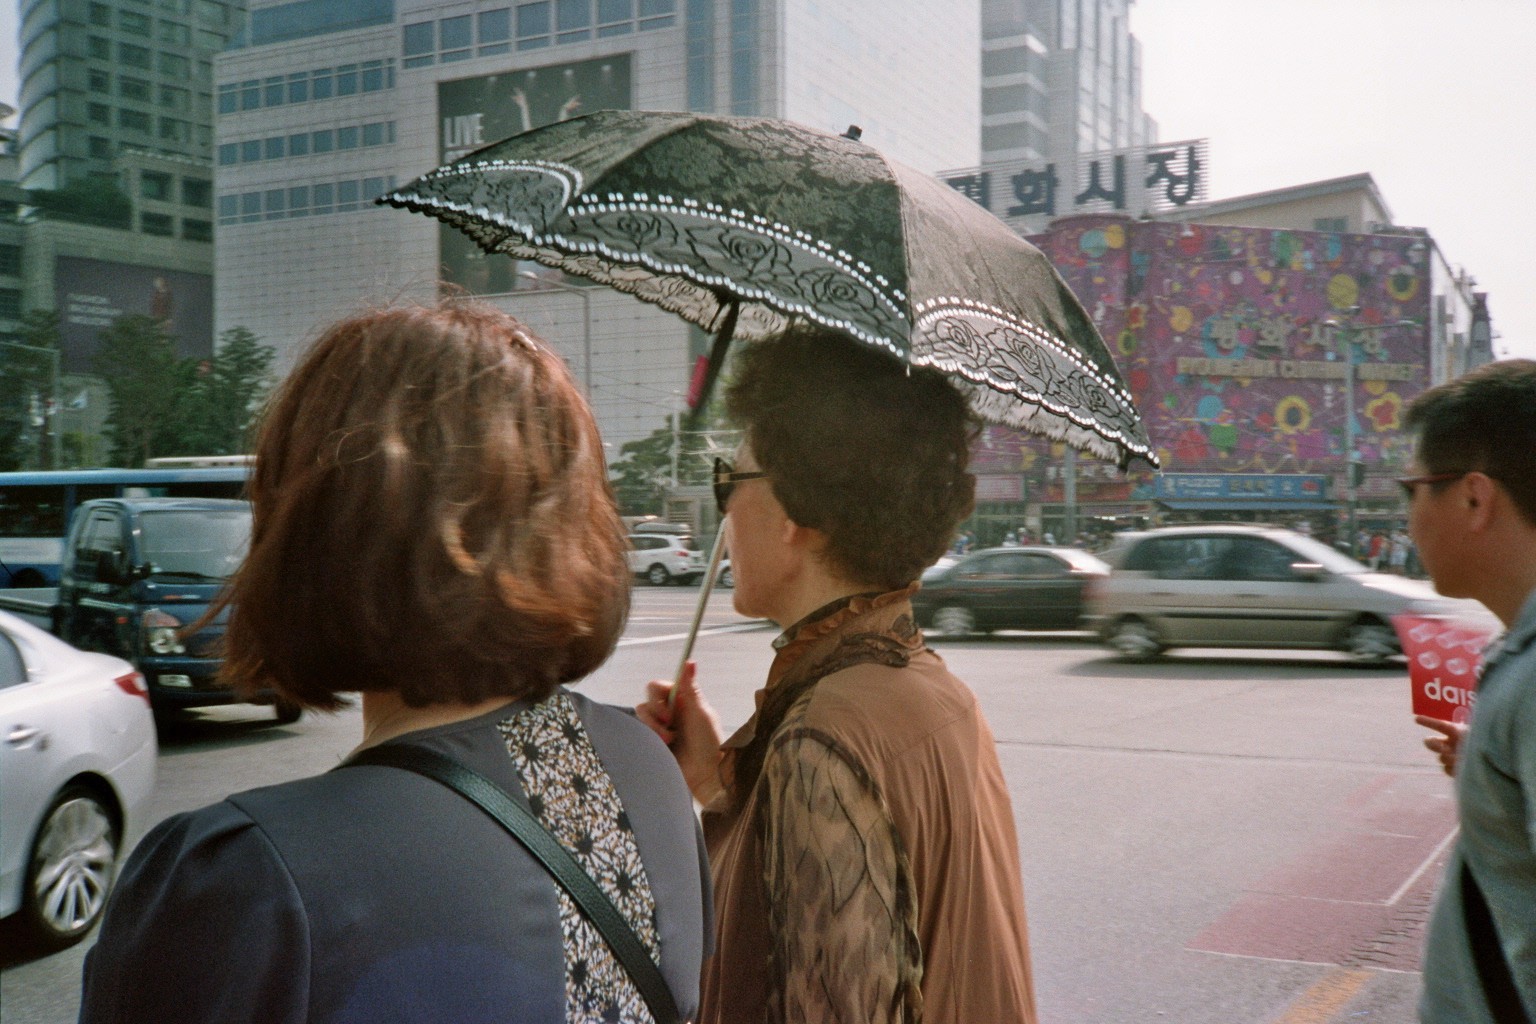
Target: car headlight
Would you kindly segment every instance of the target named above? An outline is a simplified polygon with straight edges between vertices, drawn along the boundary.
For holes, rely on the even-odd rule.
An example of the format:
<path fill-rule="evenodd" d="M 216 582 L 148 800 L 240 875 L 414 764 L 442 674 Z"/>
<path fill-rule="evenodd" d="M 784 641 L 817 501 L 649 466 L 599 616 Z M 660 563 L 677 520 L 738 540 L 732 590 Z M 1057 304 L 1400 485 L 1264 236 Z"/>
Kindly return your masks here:
<path fill-rule="evenodd" d="M 145 644 L 151 652 L 158 654 L 185 654 L 185 648 L 179 637 L 180 621 L 161 610 L 152 608 L 144 612 L 141 622 Z"/>

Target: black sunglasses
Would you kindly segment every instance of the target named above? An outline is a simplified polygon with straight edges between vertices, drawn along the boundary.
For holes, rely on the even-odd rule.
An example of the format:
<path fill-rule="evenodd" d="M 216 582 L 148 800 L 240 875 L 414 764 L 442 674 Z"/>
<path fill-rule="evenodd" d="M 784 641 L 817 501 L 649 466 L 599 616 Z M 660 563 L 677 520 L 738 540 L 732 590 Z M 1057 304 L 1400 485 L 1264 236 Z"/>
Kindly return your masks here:
<path fill-rule="evenodd" d="M 1406 499 L 1410 502 L 1414 499 L 1417 487 L 1421 485 L 1431 485 L 1450 482 L 1461 478 L 1473 471 L 1452 471 L 1446 472 L 1400 478 L 1396 478 L 1396 482 L 1401 488 Z"/>
<path fill-rule="evenodd" d="M 737 483 L 767 477 L 767 473 L 761 471 L 743 472 L 736 472 L 730 463 L 717 457 L 714 462 L 713 489 L 719 511 L 722 516 L 726 515 L 727 505 Z"/>

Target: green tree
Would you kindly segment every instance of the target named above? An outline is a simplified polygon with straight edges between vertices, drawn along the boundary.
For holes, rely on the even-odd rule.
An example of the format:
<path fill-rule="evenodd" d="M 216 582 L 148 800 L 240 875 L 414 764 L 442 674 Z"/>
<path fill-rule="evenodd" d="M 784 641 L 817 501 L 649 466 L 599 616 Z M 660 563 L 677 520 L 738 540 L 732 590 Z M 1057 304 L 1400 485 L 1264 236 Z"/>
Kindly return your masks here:
<path fill-rule="evenodd" d="M 57 408 L 49 410 L 51 402 L 58 397 L 53 394 L 53 361 L 50 354 L 59 348 L 59 316 L 53 311 L 30 310 L 24 314 L 19 335 L 0 339 L 0 391 L 0 469 L 16 469 L 28 466 L 53 467 L 52 430 L 57 429 Z"/>
<path fill-rule="evenodd" d="M 110 461 L 123 467 L 142 466 L 149 457 L 176 454 L 185 441 L 198 370 L 198 362 L 177 356 L 173 341 L 160 322 L 138 313 L 121 316 L 102 332 L 93 367 L 107 385 L 109 410 L 106 423 L 111 442 Z"/>
<path fill-rule="evenodd" d="M 233 454 L 247 451 L 250 429 L 271 388 L 271 369 L 276 350 L 264 344 L 246 327 L 238 326 L 224 332 L 212 360 L 198 365 L 188 403 L 188 420 L 182 433 L 187 450 L 184 454 L 209 455 Z"/>
<path fill-rule="evenodd" d="M 662 511 L 665 497 L 671 486 L 674 442 L 672 426 L 663 426 L 644 438 L 628 442 L 620 447 L 620 456 L 609 467 L 611 483 L 622 514 L 633 516 L 658 514 Z M 702 485 L 710 483 L 714 450 L 710 443 L 713 430 L 696 433 L 685 432 L 677 440 L 677 481 L 680 486 Z"/>

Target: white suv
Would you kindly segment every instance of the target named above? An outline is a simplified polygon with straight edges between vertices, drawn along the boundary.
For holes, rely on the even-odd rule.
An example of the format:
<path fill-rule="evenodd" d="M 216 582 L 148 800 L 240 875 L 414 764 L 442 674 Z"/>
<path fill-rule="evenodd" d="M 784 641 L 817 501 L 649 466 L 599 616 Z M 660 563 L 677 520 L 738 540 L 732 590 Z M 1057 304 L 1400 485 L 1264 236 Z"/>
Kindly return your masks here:
<path fill-rule="evenodd" d="M 704 556 L 691 536 L 684 534 L 639 532 L 630 534 L 628 555 L 631 572 L 654 585 L 663 585 L 675 581 L 686 584 L 696 581 L 702 577 L 707 567 Z"/>

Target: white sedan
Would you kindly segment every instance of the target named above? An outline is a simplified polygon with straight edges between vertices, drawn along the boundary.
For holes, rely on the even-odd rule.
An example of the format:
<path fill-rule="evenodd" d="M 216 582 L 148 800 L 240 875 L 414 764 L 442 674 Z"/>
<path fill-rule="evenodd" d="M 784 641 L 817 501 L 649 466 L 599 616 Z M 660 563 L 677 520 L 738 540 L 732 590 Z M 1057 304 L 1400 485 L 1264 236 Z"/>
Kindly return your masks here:
<path fill-rule="evenodd" d="M 114 657 L 80 651 L 17 617 L 0 611 L 0 918 L 19 913 L 26 929 L 44 949 L 60 948 L 81 939 L 99 920 L 111 886 L 124 837 L 135 827 L 154 786 L 157 748 L 153 717 L 144 680 L 130 664 Z"/>

